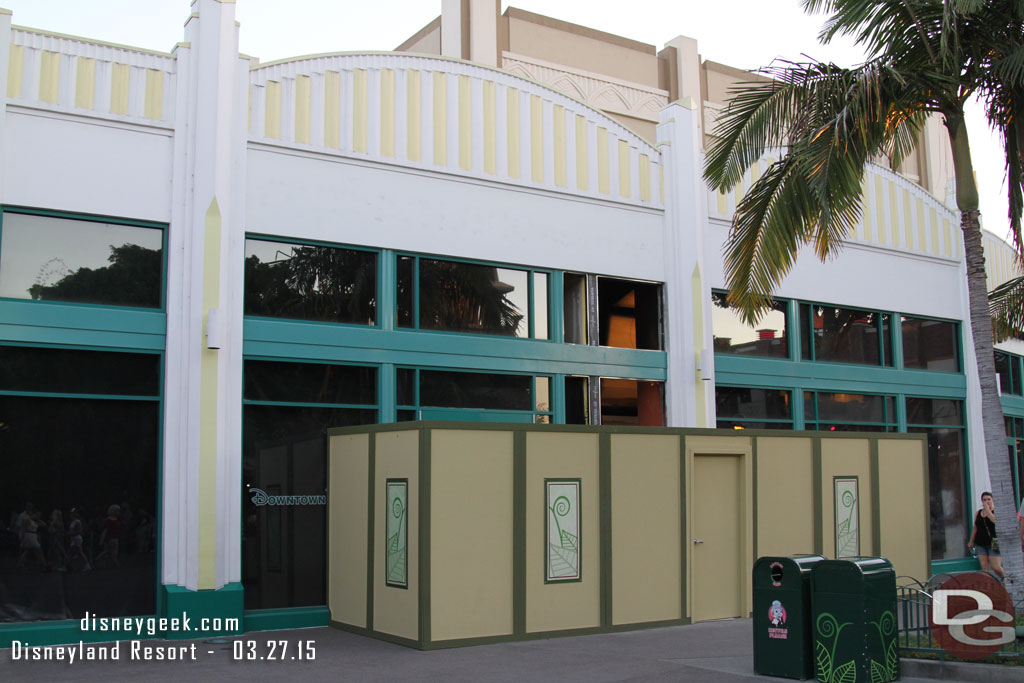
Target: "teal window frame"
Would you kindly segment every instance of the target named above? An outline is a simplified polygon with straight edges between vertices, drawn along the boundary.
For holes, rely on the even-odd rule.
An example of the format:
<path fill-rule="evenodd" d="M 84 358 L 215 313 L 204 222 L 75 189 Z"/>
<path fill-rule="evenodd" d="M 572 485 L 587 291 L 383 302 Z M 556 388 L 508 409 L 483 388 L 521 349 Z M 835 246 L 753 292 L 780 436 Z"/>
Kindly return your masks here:
<path fill-rule="evenodd" d="M 556 394 L 555 387 L 556 375 L 543 373 L 514 372 L 485 369 L 475 369 L 401 365 L 395 365 L 396 388 L 394 392 L 396 413 L 400 411 L 415 411 L 417 420 L 423 408 L 431 410 L 450 410 L 454 412 L 463 411 L 523 415 L 532 415 L 532 422 L 542 422 L 541 417 L 547 417 L 548 423 L 564 423 L 564 409 L 559 422 L 556 407 Z M 423 405 L 420 396 L 420 371 L 459 372 L 470 374 L 497 374 L 531 378 L 531 403 L 535 408 L 530 410 L 495 408 L 461 408 Z M 414 371 L 413 386 L 414 404 L 398 403 L 397 376 L 400 370 Z M 536 409 L 537 403 L 537 378 L 546 378 L 548 382 L 548 393 L 549 409 L 545 411 Z"/>
<path fill-rule="evenodd" d="M 398 270 L 398 260 L 403 257 L 413 259 L 412 288 L 413 309 L 412 310 L 412 326 L 397 326 L 397 297 L 392 299 L 393 310 L 390 314 L 396 321 L 395 330 L 466 337 L 496 337 L 506 339 L 552 343 L 556 341 L 554 291 L 553 282 L 557 274 L 561 280 L 561 271 L 504 262 L 479 260 L 425 253 L 400 250 L 392 252 L 391 259 L 395 262 L 390 270 L 391 276 L 390 286 L 397 294 Z M 421 328 L 420 323 L 420 298 L 419 283 L 420 263 L 422 259 L 433 260 L 479 266 L 521 271 L 527 273 L 528 291 L 528 328 L 526 337 L 496 335 L 483 332 L 467 332 Z M 544 338 L 535 337 L 536 317 L 536 303 L 535 272 L 547 275 L 547 322 L 548 336 Z M 557 312 L 561 315 L 561 302 L 559 302 Z"/>
<path fill-rule="evenodd" d="M 807 394 L 811 394 L 813 403 L 813 417 L 809 420 L 805 415 L 804 419 L 805 429 L 818 431 L 823 430 L 823 425 L 866 426 L 871 427 L 878 427 L 877 431 L 888 432 L 900 432 L 899 417 L 899 405 L 901 397 L 891 394 L 871 392 L 852 392 L 837 390 L 804 390 L 804 404 L 805 410 L 807 405 Z M 842 393 L 866 396 L 878 396 L 883 398 L 883 422 L 843 420 L 824 420 L 819 417 L 818 394 Z M 890 402 L 885 399 L 893 399 L 892 403 L 893 415 L 889 415 Z"/>
<path fill-rule="evenodd" d="M 383 267 L 382 249 L 316 240 L 301 239 L 278 235 L 267 235 L 259 233 L 246 233 L 243 242 L 243 255 L 244 253 L 244 242 L 249 240 L 287 244 L 342 249 L 376 254 L 376 279 L 374 291 L 376 306 L 375 321 L 373 325 L 336 321 L 332 321 L 244 314 L 245 319 L 283 321 L 314 325 L 341 326 L 360 329 L 382 329 L 382 307 Z M 244 271 L 244 254 L 243 257 L 243 298 L 245 294 Z"/>
<path fill-rule="evenodd" d="M 155 308 L 112 304 L 73 302 L 50 300 L 37 300 L 7 297 L 0 297 L 0 303 L 7 302 L 27 303 L 32 305 L 80 307 L 90 309 L 112 309 L 118 311 L 132 311 L 150 313 L 166 311 L 167 287 L 168 227 L 166 223 L 77 212 L 70 212 L 13 205 L 2 205 L 0 209 L 0 245 L 2 245 L 3 221 L 4 214 L 20 214 L 96 223 L 103 223 L 161 230 L 161 267 L 160 306 Z"/>
<path fill-rule="evenodd" d="M 899 334 L 895 333 L 897 325 L 893 324 L 890 329 L 894 337 L 894 353 L 897 357 L 900 369 L 907 372 L 922 373 L 933 373 L 949 375 L 964 373 L 962 333 L 962 325 L 960 321 L 929 316 L 921 316 L 902 312 L 894 314 L 899 323 Z M 902 325 L 904 317 L 918 320 L 949 323 L 953 325 L 955 346 L 956 370 L 933 370 L 918 368 L 906 368 L 903 351 L 902 336 Z"/>
<path fill-rule="evenodd" d="M 999 350 L 994 350 L 994 356 L 1006 356 L 1010 379 L 1009 386 L 1000 386 L 1001 395 L 1020 396 L 1024 395 L 1024 358 L 1015 354 Z"/>
<path fill-rule="evenodd" d="M 786 425 L 791 429 L 797 429 L 797 406 L 795 398 L 798 391 L 788 387 L 763 386 L 732 384 L 720 384 L 716 383 L 714 389 L 739 389 L 757 389 L 767 391 L 777 391 L 789 393 L 790 419 L 759 417 L 722 417 L 718 415 L 716 409 L 716 424 L 721 421 L 734 422 L 742 424 L 763 423 L 781 425 Z M 781 360 L 777 358 L 758 357 L 759 360 Z"/>
<path fill-rule="evenodd" d="M 826 363 L 847 366 L 857 366 L 887 368 L 902 368 L 902 354 L 896 350 L 897 336 L 894 331 L 895 325 L 894 321 L 901 318 L 901 314 L 892 311 L 834 304 L 805 300 L 797 300 L 796 321 L 797 336 L 799 337 L 800 355 L 795 359 L 799 362 Z M 876 334 L 879 347 L 879 364 L 873 364 L 828 360 L 817 360 L 814 342 L 813 317 L 809 311 L 814 307 L 832 308 L 873 314 L 878 316 L 877 332 Z M 807 351 L 809 358 L 803 358 L 803 338 L 805 331 L 810 342 Z M 888 345 L 886 342 L 883 321 L 883 316 L 889 316 Z M 887 348 L 892 350 L 893 359 L 887 358 Z"/>
<path fill-rule="evenodd" d="M 242 365 L 242 386 L 245 387 L 245 361 L 265 361 L 279 363 L 298 363 L 310 365 L 330 365 L 366 367 L 375 369 L 377 374 L 374 390 L 377 397 L 377 402 L 373 404 L 280 401 L 273 401 L 250 399 L 245 398 L 243 388 L 242 402 L 243 408 L 247 405 L 259 405 L 289 407 L 334 408 L 368 410 L 376 410 L 379 421 L 381 400 L 380 385 L 380 377 L 381 371 L 380 364 L 374 363 L 322 360 L 318 359 L 289 358 L 243 354 Z"/>
<path fill-rule="evenodd" d="M 787 352 L 786 356 L 768 356 L 714 351 L 714 355 L 726 358 L 748 358 L 758 361 L 781 362 L 799 362 L 801 353 L 799 344 L 800 338 L 800 330 L 796 329 L 800 319 L 798 306 L 802 303 L 798 300 L 784 297 L 773 297 L 773 301 L 785 304 L 785 324 Z M 716 294 L 725 295 L 729 291 L 712 288 L 712 297 Z M 712 323 L 712 336 L 714 340 L 714 328 Z"/>

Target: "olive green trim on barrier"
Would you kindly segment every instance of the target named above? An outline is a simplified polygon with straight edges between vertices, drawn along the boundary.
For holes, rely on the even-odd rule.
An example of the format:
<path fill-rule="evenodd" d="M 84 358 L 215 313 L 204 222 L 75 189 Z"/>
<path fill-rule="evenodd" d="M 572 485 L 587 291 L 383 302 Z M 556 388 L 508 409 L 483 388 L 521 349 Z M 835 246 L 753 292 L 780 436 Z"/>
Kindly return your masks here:
<path fill-rule="evenodd" d="M 358 635 L 375 638 L 383 641 L 424 651 L 439 650 L 470 646 L 486 645 L 520 641 L 539 640 L 634 631 L 675 626 L 684 626 L 692 623 L 688 617 L 661 621 L 617 625 L 609 627 L 586 627 L 561 630 L 524 633 L 522 636 L 510 635 L 484 636 L 435 641 L 419 641 L 376 631 L 332 620 L 327 624 L 331 627 Z"/>
<path fill-rule="evenodd" d="M 376 433 L 372 432 L 368 435 L 368 469 L 367 554 L 366 616 L 365 621 L 367 629 L 372 631 L 374 624 L 374 591 L 375 517 L 375 475 Z"/>
<path fill-rule="evenodd" d="M 328 436 L 422 430 L 467 431 L 471 430 L 517 432 L 589 433 L 602 435 L 619 434 L 671 434 L 687 436 L 798 437 L 817 439 L 873 439 L 926 441 L 926 435 L 914 433 L 882 432 L 825 432 L 813 430 L 791 430 L 745 429 L 740 433 L 732 429 L 664 427 L 569 425 L 526 423 L 475 422 L 434 420 L 427 420 L 332 428 L 327 430 Z"/>
<path fill-rule="evenodd" d="M 518 431 L 513 434 L 513 635 L 520 637 L 526 634 L 527 586 L 526 548 L 527 544 L 526 507 L 525 503 L 526 495 L 527 462 L 526 457 L 526 432 Z"/>
<path fill-rule="evenodd" d="M 680 488 L 680 548 L 681 554 L 680 577 L 680 596 L 681 600 L 680 613 L 682 619 L 687 619 L 687 612 L 688 569 L 688 545 L 687 510 L 686 439 L 685 435 L 680 435 L 679 440 L 679 459 L 680 474 L 679 478 Z"/>
<path fill-rule="evenodd" d="M 751 445 L 752 508 L 753 510 L 751 536 L 752 534 L 753 556 L 755 558 L 759 557 L 758 546 L 758 442 L 758 438 L 751 438 Z"/>
<path fill-rule="evenodd" d="M 601 540 L 600 551 L 600 620 L 601 628 L 606 629 L 612 627 L 612 507 L 611 484 L 611 433 L 600 433 L 599 438 L 599 530 Z"/>
<path fill-rule="evenodd" d="M 933 559 L 930 539 L 931 521 L 930 507 L 931 495 L 931 490 L 929 474 L 929 458 L 927 442 L 925 434 L 919 434 L 924 440 L 922 456 L 923 478 L 925 489 L 925 501 L 930 504 L 923 506 L 923 513 L 925 524 L 925 528 L 929 535 L 929 540 L 925 544 L 929 569 L 931 569 Z M 973 558 L 963 558 L 966 559 L 975 559 Z M 932 571 L 933 574 L 938 572 Z"/>
<path fill-rule="evenodd" d="M 872 494 L 872 555 L 881 556 L 881 505 L 879 449 L 877 440 L 871 440 L 869 444 L 870 452 L 870 482 Z"/>
<path fill-rule="evenodd" d="M 261 610 L 248 610 L 244 612 L 243 621 L 243 633 L 298 628 L 316 628 L 328 625 L 330 618 L 330 609 L 326 606 L 316 606 L 297 608 L 280 608 Z"/>
<path fill-rule="evenodd" d="M 823 554 L 824 543 L 822 513 L 823 496 L 822 485 L 822 453 L 820 436 L 816 436 L 812 442 L 812 462 L 813 494 L 812 499 L 813 503 L 813 553 L 818 554 Z"/>
<path fill-rule="evenodd" d="M 430 530 L 431 526 L 430 506 L 431 476 L 431 432 L 429 428 L 421 428 L 419 432 L 419 461 L 418 465 L 419 495 L 418 579 L 417 586 L 419 601 L 419 639 L 423 642 L 429 642 L 431 638 L 431 596 L 430 592 L 431 576 Z"/>

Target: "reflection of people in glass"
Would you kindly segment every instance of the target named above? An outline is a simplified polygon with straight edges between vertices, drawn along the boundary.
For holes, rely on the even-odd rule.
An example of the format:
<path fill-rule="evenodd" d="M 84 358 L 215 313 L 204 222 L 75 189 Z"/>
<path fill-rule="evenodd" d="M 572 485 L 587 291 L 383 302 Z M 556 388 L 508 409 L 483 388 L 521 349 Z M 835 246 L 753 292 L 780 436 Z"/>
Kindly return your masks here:
<path fill-rule="evenodd" d="M 977 512 L 974 522 L 974 526 L 968 548 L 976 549 L 982 571 L 991 571 L 1001 579 L 1005 576 L 998 544 L 995 524 L 994 503 L 992 493 L 985 491 L 981 497 L 983 507 Z"/>
<path fill-rule="evenodd" d="M 19 546 L 22 550 L 18 562 L 18 567 L 27 567 L 32 562 L 46 569 L 46 562 L 42 552 L 39 536 L 39 527 L 43 524 L 40 514 L 31 502 L 27 502 L 24 511 L 18 516 L 17 527 L 19 535 Z"/>
<path fill-rule="evenodd" d="M 59 509 L 54 509 L 51 513 L 48 525 L 47 552 L 49 560 L 50 566 L 58 571 L 66 571 L 67 553 L 65 547 L 65 530 L 62 511 Z"/>
<path fill-rule="evenodd" d="M 68 526 L 69 554 L 67 562 L 69 566 L 74 559 L 81 558 L 85 570 L 92 570 L 91 565 L 84 551 L 83 545 L 83 525 L 80 514 L 77 508 L 72 508 L 70 512 L 70 522 Z"/>
<path fill-rule="evenodd" d="M 100 537 L 100 545 L 104 548 L 100 555 L 95 558 L 98 560 L 104 557 L 109 557 L 114 566 L 118 566 L 118 560 L 121 530 L 120 511 L 120 506 L 116 504 L 109 506 L 106 517 L 103 521 L 103 530 Z"/>

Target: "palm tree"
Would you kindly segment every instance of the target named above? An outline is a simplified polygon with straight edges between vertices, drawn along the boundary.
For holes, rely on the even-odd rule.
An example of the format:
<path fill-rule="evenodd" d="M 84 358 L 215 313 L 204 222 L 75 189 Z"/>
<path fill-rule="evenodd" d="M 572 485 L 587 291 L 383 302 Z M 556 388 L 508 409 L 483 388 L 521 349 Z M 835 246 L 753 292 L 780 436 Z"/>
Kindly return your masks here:
<path fill-rule="evenodd" d="M 998 341 L 1013 337 L 1024 339 L 1024 275 L 1010 280 L 1000 285 L 989 293 L 990 311 Z"/>
<path fill-rule="evenodd" d="M 836 36 L 852 36 L 868 55 L 866 62 L 852 69 L 816 61 L 778 63 L 761 71 L 772 78 L 740 86 L 719 120 L 718 139 L 708 151 L 704 175 L 709 184 L 722 191 L 733 186 L 752 163 L 774 148 L 785 148 L 785 154 L 752 186 L 737 207 L 725 252 L 730 301 L 751 322 L 771 304 L 771 293 L 789 271 L 801 246 L 810 244 L 822 260 L 837 253 L 860 218 L 862 208 L 861 183 L 866 162 L 885 154 L 896 167 L 911 149 L 927 116 L 942 116 L 951 145 L 967 267 L 971 323 L 981 389 L 985 448 L 1002 532 L 1009 587 L 1018 601 L 1024 588 L 1020 547 L 1015 541 L 1017 525 L 1003 418 L 996 388 L 992 324 L 988 307 L 977 192 L 963 107 L 972 96 L 985 102 L 987 120 L 1003 136 L 1009 191 L 1009 217 L 1016 246 L 1024 262 L 1021 220 L 1024 168 L 1024 3 L 1019 0 L 802 0 L 805 11 L 829 14 L 818 39 L 826 43 Z"/>

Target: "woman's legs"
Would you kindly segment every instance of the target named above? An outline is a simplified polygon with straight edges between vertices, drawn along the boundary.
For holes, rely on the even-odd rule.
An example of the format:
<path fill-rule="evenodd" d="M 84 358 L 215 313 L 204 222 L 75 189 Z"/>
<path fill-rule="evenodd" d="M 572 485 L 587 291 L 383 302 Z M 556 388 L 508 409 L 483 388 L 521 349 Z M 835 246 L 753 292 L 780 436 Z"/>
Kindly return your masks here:
<path fill-rule="evenodd" d="M 1002 566 L 1002 561 L 1001 556 L 994 555 L 989 558 L 988 559 L 991 566 L 991 571 L 1001 579 L 1005 577 L 1005 572 Z"/>
<path fill-rule="evenodd" d="M 988 572 L 990 564 L 988 555 L 982 552 L 978 552 L 977 557 L 979 561 L 981 570 L 983 572 Z"/>

